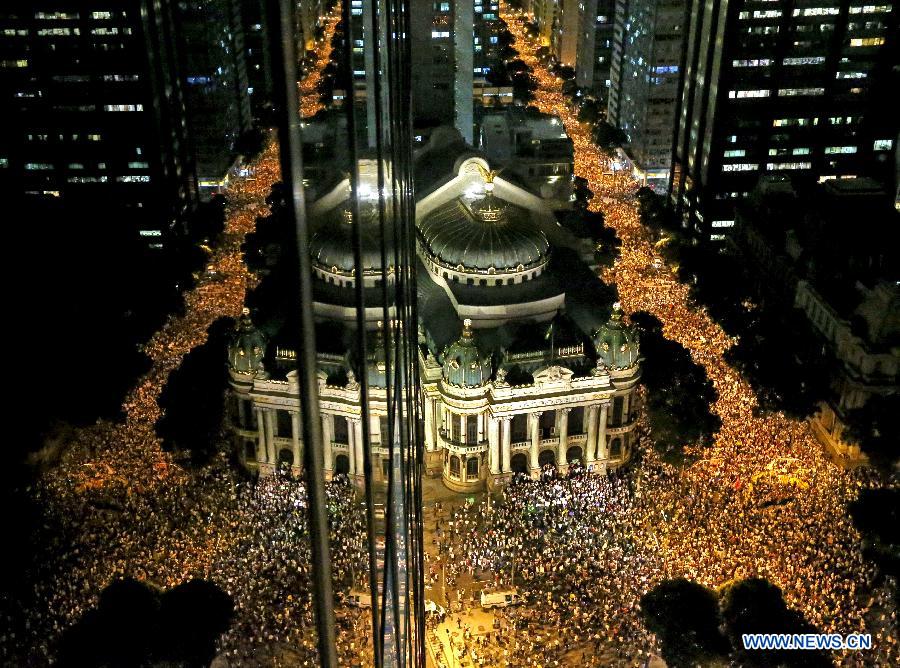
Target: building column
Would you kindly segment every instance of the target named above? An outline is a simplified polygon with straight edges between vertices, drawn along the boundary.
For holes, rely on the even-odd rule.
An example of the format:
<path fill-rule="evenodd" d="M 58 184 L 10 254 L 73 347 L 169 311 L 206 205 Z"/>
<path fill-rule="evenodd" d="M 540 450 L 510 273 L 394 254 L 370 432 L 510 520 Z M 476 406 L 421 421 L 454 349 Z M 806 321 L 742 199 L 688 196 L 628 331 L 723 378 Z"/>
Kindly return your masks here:
<path fill-rule="evenodd" d="M 257 445 L 256 458 L 258 464 L 264 464 L 267 456 L 266 449 L 264 412 L 262 408 L 256 407 L 255 410 L 257 420 L 258 441 Z"/>
<path fill-rule="evenodd" d="M 607 429 L 608 413 L 610 402 L 606 401 L 601 404 L 601 408 L 599 422 L 598 453 L 598 458 L 606 461 L 609 457 L 609 452 L 606 431 Z"/>
<path fill-rule="evenodd" d="M 268 455 L 268 462 L 273 466 L 275 466 L 277 462 L 277 455 L 275 443 L 275 411 L 272 409 L 266 409 L 264 414 L 265 418 L 266 434 L 266 447 Z"/>
<path fill-rule="evenodd" d="M 476 433 L 476 443 L 483 442 L 486 438 L 485 419 L 485 415 L 483 412 L 477 414 L 476 421 L 477 432 Z"/>
<path fill-rule="evenodd" d="M 436 444 L 434 425 L 434 400 L 425 395 L 424 402 L 425 424 L 425 440 L 426 450 L 431 451 L 435 450 Z"/>
<path fill-rule="evenodd" d="M 363 475 L 364 471 L 364 456 L 363 445 L 362 420 L 358 419 L 353 421 L 354 449 L 355 471 L 356 475 Z"/>
<path fill-rule="evenodd" d="M 332 445 L 334 432 L 333 427 L 334 415 L 322 413 L 323 453 L 323 466 L 324 470 L 329 472 L 333 471 L 333 460 Z"/>
<path fill-rule="evenodd" d="M 558 466 L 562 466 L 567 464 L 566 458 L 568 431 L 568 415 L 572 408 L 562 408 L 558 410 L 558 430 L 559 440 L 557 460 Z"/>
<path fill-rule="evenodd" d="M 599 406 L 595 404 L 588 407 L 587 442 L 587 451 L 585 455 L 586 464 L 593 463 L 596 459 L 598 410 Z"/>
<path fill-rule="evenodd" d="M 531 427 L 530 466 L 532 470 L 537 469 L 539 465 L 540 430 L 539 426 L 540 418 L 542 411 L 530 413 Z"/>
<path fill-rule="evenodd" d="M 627 425 L 630 421 L 629 418 L 631 399 L 631 392 L 623 396 L 623 409 L 622 413 L 623 421 L 623 425 Z"/>
<path fill-rule="evenodd" d="M 500 436 L 499 432 L 500 424 L 499 419 L 491 417 L 489 420 L 488 432 L 489 450 L 489 468 L 491 475 L 498 475 L 501 471 L 500 464 Z"/>
<path fill-rule="evenodd" d="M 356 459 L 356 434 L 355 421 L 351 420 L 348 426 L 348 446 L 347 446 L 349 465 L 348 474 L 352 476 L 356 475 L 357 470 Z"/>
<path fill-rule="evenodd" d="M 242 396 L 236 393 L 231 394 L 233 395 L 237 404 L 238 422 L 241 429 L 245 429 L 247 425 L 247 419 L 246 412 L 245 401 Z"/>
<path fill-rule="evenodd" d="M 300 424 L 299 413 L 291 412 L 292 442 L 292 448 L 294 463 L 295 467 L 302 467 L 302 454 L 300 446 Z"/>
<path fill-rule="evenodd" d="M 502 418 L 501 430 L 502 432 L 502 444 L 501 473 L 509 473 L 511 470 L 511 419 L 510 415 Z"/>

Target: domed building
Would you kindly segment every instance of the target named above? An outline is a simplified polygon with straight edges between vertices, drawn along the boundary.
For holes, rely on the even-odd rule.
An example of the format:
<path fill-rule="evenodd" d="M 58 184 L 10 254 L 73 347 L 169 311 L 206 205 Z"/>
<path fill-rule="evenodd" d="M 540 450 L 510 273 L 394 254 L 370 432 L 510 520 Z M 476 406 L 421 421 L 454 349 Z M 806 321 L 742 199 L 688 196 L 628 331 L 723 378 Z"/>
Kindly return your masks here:
<path fill-rule="evenodd" d="M 493 171 L 482 157 L 463 152 L 451 170 L 417 186 L 415 270 L 419 320 L 419 395 L 425 444 L 425 469 L 451 489 L 467 492 L 507 484 L 516 473 L 534 476 L 548 466 L 563 472 L 573 465 L 602 470 L 625 465 L 633 453 L 640 374 L 638 338 L 616 309 L 610 318 L 601 317 L 607 293 L 574 238 L 564 230 L 543 200 Z M 364 192 L 360 198 L 365 328 L 371 330 L 366 361 L 358 362 L 354 345 L 337 352 L 338 341 L 316 341 L 331 347 L 318 353 L 320 407 L 326 475 L 345 474 L 362 484 L 364 427 L 368 427 L 375 477 L 385 481 L 388 473 L 386 352 L 384 342 L 398 323 L 381 306 L 383 279 L 394 280 L 393 267 L 382 270 L 380 229 Z M 242 338 L 229 353 L 234 401 L 234 434 L 247 466 L 267 474 L 281 464 L 299 469 L 303 448 L 292 350 L 274 343 L 274 367 L 263 373 L 260 360 L 247 362 L 237 350 L 259 348 L 257 339 Z M 310 248 L 314 277 L 314 314 L 320 323 L 340 323 L 348 332 L 356 329 L 356 276 L 354 270 L 349 181 L 345 180 L 308 207 L 312 234 Z M 368 385 L 368 414 L 363 416 L 360 405 L 362 373 Z M 375 170 L 363 163 L 364 182 Z M 566 287 L 575 283 L 580 288 L 568 295 Z"/>

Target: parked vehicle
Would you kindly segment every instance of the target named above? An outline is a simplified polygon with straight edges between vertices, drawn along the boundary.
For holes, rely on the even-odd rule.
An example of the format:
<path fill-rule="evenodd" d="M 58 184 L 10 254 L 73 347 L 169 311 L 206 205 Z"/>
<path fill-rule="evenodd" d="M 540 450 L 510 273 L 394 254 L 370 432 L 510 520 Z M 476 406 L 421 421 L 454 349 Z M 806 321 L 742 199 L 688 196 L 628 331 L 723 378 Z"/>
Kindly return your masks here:
<path fill-rule="evenodd" d="M 506 607 L 521 603 L 521 598 L 517 590 L 512 589 L 487 592 L 482 590 L 480 598 L 481 607 L 485 609 Z"/>

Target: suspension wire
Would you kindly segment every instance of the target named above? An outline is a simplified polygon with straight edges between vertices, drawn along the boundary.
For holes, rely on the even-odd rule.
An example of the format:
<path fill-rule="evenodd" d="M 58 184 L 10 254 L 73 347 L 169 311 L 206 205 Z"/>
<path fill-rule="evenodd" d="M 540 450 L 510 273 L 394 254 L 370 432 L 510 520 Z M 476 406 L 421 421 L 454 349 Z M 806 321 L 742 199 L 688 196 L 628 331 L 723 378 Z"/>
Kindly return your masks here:
<path fill-rule="evenodd" d="M 365 312 L 365 294 L 362 255 L 361 217 L 359 207 L 359 153 L 357 143 L 355 96 L 353 73 L 353 29 L 349 1 L 342 0 L 341 13 L 344 29 L 343 60 L 341 64 L 346 87 L 343 106 L 347 119 L 348 140 L 351 163 L 349 176 L 350 192 L 350 207 L 352 219 L 352 239 L 355 281 L 357 372 L 360 391 L 360 409 L 362 425 L 362 438 L 364 485 L 368 547 L 369 581 L 374 668 L 382 668 L 383 660 L 381 644 L 382 634 L 379 600 L 376 543 L 374 491 L 372 464 L 373 455 L 370 430 L 367 334 Z"/>
<path fill-rule="evenodd" d="M 297 333 L 296 354 L 301 425 L 304 441 L 304 467 L 306 476 L 312 569 L 312 597 L 316 617 L 319 663 L 326 668 L 337 668 L 334 606 L 325 484 L 323 451 L 317 445 L 323 443 L 322 423 L 319 408 L 315 334 L 312 307 L 312 270 L 309 249 L 309 232 L 303 187 L 302 142 L 300 134 L 299 98 L 297 84 L 294 10 L 296 4 L 290 0 L 268 0 L 270 24 L 278 27 L 280 39 L 271 42 L 274 88 L 279 104 L 279 130 L 282 182 L 288 194 L 287 212 L 295 235 L 295 251 L 298 255 L 298 301 L 299 327 Z"/>

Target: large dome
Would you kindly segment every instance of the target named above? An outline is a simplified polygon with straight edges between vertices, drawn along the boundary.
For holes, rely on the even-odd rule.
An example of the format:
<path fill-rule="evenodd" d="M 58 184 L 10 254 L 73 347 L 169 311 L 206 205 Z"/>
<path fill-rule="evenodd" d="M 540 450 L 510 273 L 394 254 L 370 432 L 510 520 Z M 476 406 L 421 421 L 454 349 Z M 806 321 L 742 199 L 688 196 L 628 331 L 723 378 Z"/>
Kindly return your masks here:
<path fill-rule="evenodd" d="M 592 336 L 598 356 L 606 366 L 614 370 L 628 369 L 636 365 L 639 361 L 639 338 L 637 332 L 633 328 L 622 321 L 621 307 L 616 303 L 612 314 L 608 322 L 597 329 Z"/>
<path fill-rule="evenodd" d="M 549 244 L 545 235 L 526 210 L 489 195 L 469 205 L 459 197 L 442 205 L 426 216 L 418 225 L 420 238 L 426 252 L 439 264 L 464 271 L 520 271 L 544 262 L 549 252 Z"/>
<path fill-rule="evenodd" d="M 345 203 L 326 212 L 322 221 L 310 241 L 310 255 L 313 263 L 326 272 L 349 274 L 354 270 L 352 213 Z M 360 228 L 363 274 L 381 273 L 381 231 L 373 207 L 360 205 L 361 226 Z M 386 252 L 388 258 L 393 256 L 392 248 L 389 243 Z"/>

